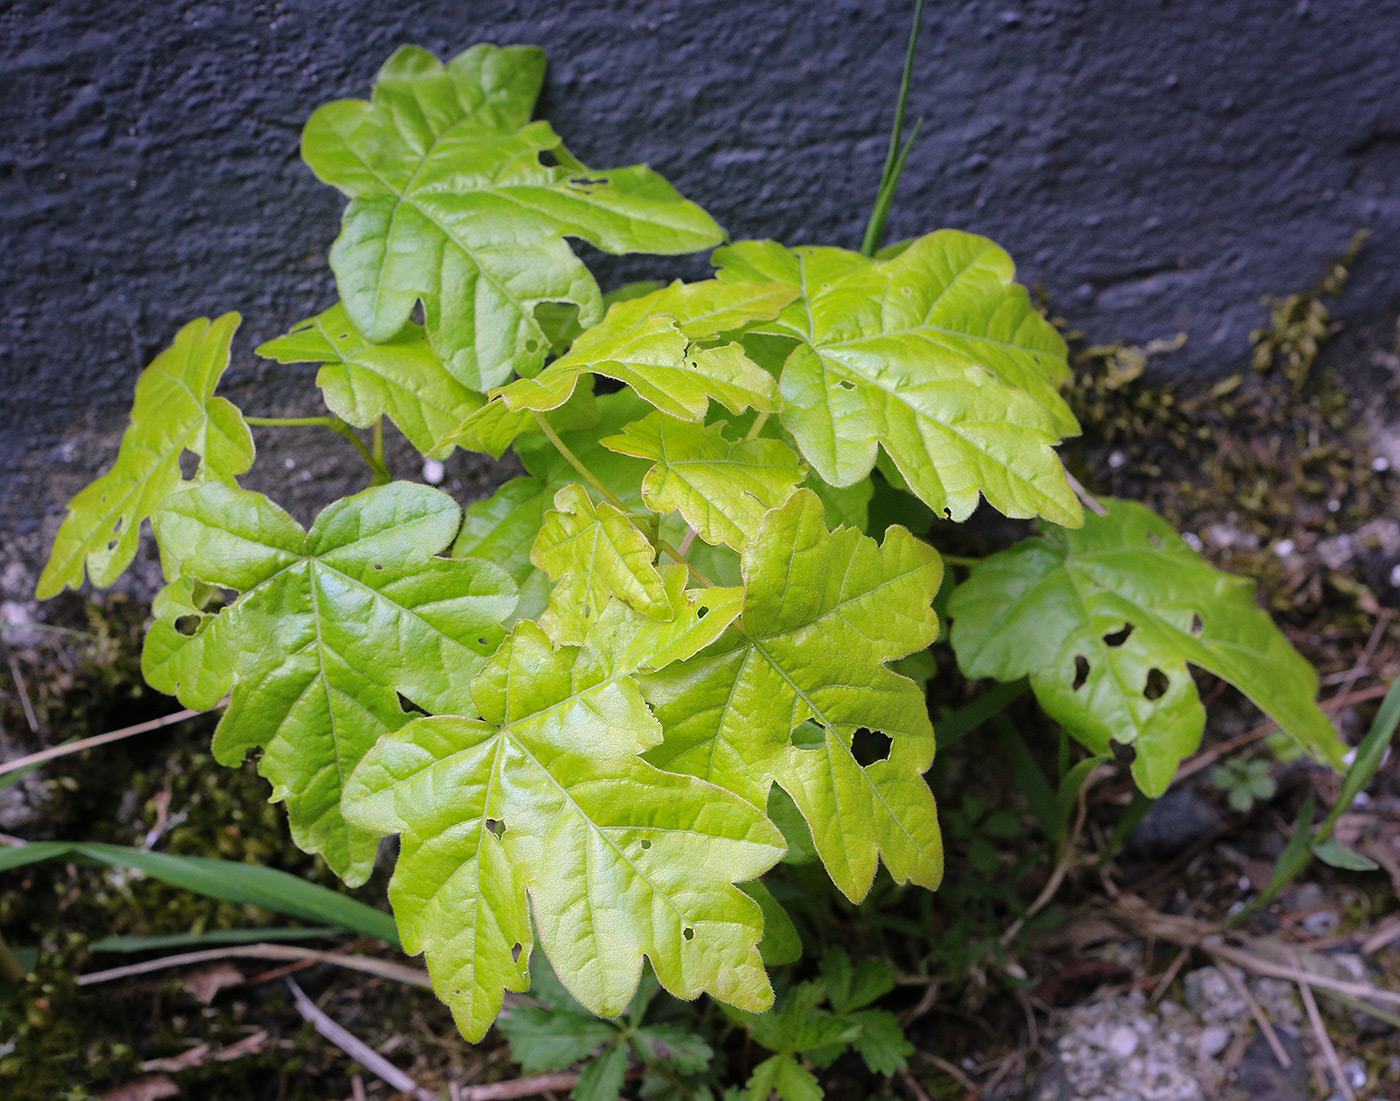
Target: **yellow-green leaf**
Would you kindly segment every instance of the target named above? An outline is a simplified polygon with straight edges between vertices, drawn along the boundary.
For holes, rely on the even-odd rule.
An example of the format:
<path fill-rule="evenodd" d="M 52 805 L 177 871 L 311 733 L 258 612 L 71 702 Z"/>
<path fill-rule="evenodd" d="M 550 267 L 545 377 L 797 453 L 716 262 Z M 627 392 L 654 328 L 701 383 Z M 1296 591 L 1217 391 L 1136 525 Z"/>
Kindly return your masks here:
<path fill-rule="evenodd" d="M 697 779 L 659 771 L 636 756 L 662 735 L 634 682 L 585 647 L 554 647 L 537 626 L 520 623 L 472 685 L 475 715 L 418 719 L 382 738 L 355 771 L 346 798 L 347 814 L 366 829 L 400 833 L 402 848 L 390 890 L 403 944 L 410 952 L 425 951 L 434 984 L 469 1039 L 479 1039 L 501 1008 L 504 990 L 525 990 L 531 944 L 529 917 L 556 974 L 578 1002 L 599 1015 L 617 1016 L 630 1002 L 648 956 L 663 987 L 682 999 L 708 993 L 731 1004 L 762 1012 L 773 1000 L 757 948 L 763 931 L 759 907 L 733 885 L 760 876 L 782 853 L 781 836 L 756 807 Z"/>
<path fill-rule="evenodd" d="M 1253 581 L 1214 570 L 1163 519 L 1136 502 L 1104 500 L 1107 516 L 1089 516 L 1079 531 L 1051 528 L 979 563 L 950 599 L 951 641 L 966 676 L 1014 680 L 1027 675 L 1043 708 L 1096 754 L 1108 753 L 1111 740 L 1134 747 L 1133 777 L 1147 795 L 1157 796 L 1167 789 L 1180 761 L 1198 747 L 1206 718 L 1187 664 L 1207 670 L 1239 688 L 1313 757 L 1339 767 L 1346 748 L 1316 701 L 1317 675 L 1255 602 Z"/>
<path fill-rule="evenodd" d="M 352 198 L 330 257 L 342 299 L 355 326 L 374 342 L 388 340 L 408 321 L 415 302 L 422 301 L 429 340 L 457 379 L 473 389 L 486 390 L 517 373 L 530 374 L 542 364 L 551 342 L 533 312 L 543 302 L 573 302 L 584 328 L 596 322 L 602 311 L 597 283 L 564 241 L 576 236 L 607 252 L 685 253 L 717 244 L 723 235 L 711 218 L 644 165 L 595 173 L 574 161 L 546 122 L 528 122 L 545 70 L 539 49 L 479 45 L 443 65 L 426 50 L 403 46 L 380 69 L 371 101 L 341 100 L 315 111 L 303 132 L 302 155 L 317 176 Z M 540 157 L 547 152 L 559 163 L 545 166 Z"/>
<path fill-rule="evenodd" d="M 168 495 L 191 483 L 182 479 L 180 460 L 186 450 L 200 458 L 192 483 L 210 479 L 230 482 L 253 464 L 254 448 L 250 433 L 237 407 L 213 393 L 229 361 L 230 344 L 241 318 L 231 312 L 212 322 L 202 317 L 182 327 L 171 346 L 155 358 L 138 379 L 131 418 L 112 469 L 73 498 L 37 587 L 40 600 L 83 584 L 85 570 L 94 585 L 104 587 L 112 584 L 135 558 L 143 525 Z"/>
<path fill-rule="evenodd" d="M 215 733 L 214 752 L 222 763 L 235 764 L 251 749 L 261 746 L 260 772 L 273 784 L 273 798 L 286 800 L 293 838 L 303 850 L 321 853 L 336 872 L 353 885 L 368 878 L 378 849 L 374 836 L 345 822 L 339 805 L 345 779 L 376 739 L 410 719 L 398 697 L 432 712 L 455 711 L 467 701 L 470 681 L 499 643 L 516 600 L 513 581 L 495 566 L 477 559 L 449 560 L 435 556 L 455 536 L 461 513 L 449 496 L 425 486 L 394 482 L 337 502 L 322 512 L 309 532 L 261 495 L 213 483 L 169 497 L 154 521 L 162 548 L 182 573 L 157 600 L 158 619 L 149 633 L 142 666 L 152 686 L 178 696 L 188 706 L 206 710 L 231 690 L 231 702 Z M 223 610 L 209 611 L 194 591 L 196 582 L 236 590 L 239 598 Z"/>
<path fill-rule="evenodd" d="M 431 347 L 421 326 L 409 324 L 385 342 L 369 342 L 354 326 L 341 303 L 295 326 L 288 334 L 255 349 L 258 355 L 284 363 L 316 362 L 324 364 L 315 377 L 329 409 L 353 426 L 368 427 L 387 415 L 422 454 L 442 459 L 453 450 L 453 443 L 443 438 L 456 431 L 463 421 L 484 404 L 484 398 L 455 379 Z"/>

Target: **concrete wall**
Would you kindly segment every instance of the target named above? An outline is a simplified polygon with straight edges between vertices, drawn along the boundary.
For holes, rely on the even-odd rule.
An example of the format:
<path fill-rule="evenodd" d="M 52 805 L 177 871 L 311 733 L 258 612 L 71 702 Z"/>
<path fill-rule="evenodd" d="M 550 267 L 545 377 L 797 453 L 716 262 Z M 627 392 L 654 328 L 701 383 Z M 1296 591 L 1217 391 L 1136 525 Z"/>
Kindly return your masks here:
<path fill-rule="evenodd" d="M 903 0 L 492 0 L 223 0 L 16 0 L 0 12 L 0 537 L 24 557 L 53 533 L 66 496 L 109 463 L 136 373 L 187 318 L 238 308 L 246 318 L 230 382 L 251 413 L 312 407 L 309 371 L 254 365 L 248 349 L 334 299 L 325 257 L 344 201 L 299 163 L 298 132 L 310 109 L 329 98 L 367 95 L 375 69 L 397 44 L 416 42 L 448 56 L 477 41 L 539 43 L 553 60 L 543 109 L 578 155 L 601 167 L 647 160 L 713 213 L 732 235 L 857 246 L 880 169 L 911 7 Z M 930 0 L 910 112 L 925 119 L 890 225 L 892 239 L 950 225 L 994 236 L 1092 339 L 1143 341 L 1187 330 L 1190 342 L 1161 369 L 1225 374 L 1246 361 L 1248 330 L 1264 319 L 1258 296 L 1308 286 L 1360 226 L 1374 233 L 1339 314 L 1359 340 L 1390 341 L 1400 293 L 1400 3 L 1383 0 Z M 312 474 L 316 497 L 339 493 L 338 462 L 308 436 L 273 446 L 277 480 Z M 701 276 L 705 263 L 602 258 L 596 267 L 604 283 L 661 271 Z"/>

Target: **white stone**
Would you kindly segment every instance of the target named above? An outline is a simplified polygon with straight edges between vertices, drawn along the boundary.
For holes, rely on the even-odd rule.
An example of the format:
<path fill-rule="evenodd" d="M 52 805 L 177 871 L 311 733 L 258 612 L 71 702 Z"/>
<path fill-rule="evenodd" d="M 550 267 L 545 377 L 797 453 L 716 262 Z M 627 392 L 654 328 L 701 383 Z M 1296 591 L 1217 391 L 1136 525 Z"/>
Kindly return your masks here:
<path fill-rule="evenodd" d="M 1133 1055 L 1137 1049 L 1139 1042 L 1138 1034 L 1131 1028 L 1127 1026 L 1119 1026 L 1111 1035 L 1108 1040 L 1107 1049 L 1110 1053 L 1121 1059 L 1125 1059 Z"/>
<path fill-rule="evenodd" d="M 426 458 L 423 463 L 422 474 L 425 481 L 433 486 L 441 483 L 445 476 L 445 467 L 442 461 L 432 458 Z"/>

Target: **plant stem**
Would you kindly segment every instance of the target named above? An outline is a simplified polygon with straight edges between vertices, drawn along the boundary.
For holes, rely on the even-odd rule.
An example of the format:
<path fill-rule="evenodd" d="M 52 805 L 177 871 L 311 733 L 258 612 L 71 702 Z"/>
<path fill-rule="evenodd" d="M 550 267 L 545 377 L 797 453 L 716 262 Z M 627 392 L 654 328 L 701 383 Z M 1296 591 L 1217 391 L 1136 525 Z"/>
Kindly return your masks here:
<path fill-rule="evenodd" d="M 903 165 L 913 141 L 913 134 L 907 144 L 903 142 L 903 130 L 917 44 L 922 20 L 923 0 L 916 0 L 912 25 L 910 31 L 895 118 L 888 151 L 876 199 L 860 250 L 864 256 L 873 256 L 882 243 L 888 214 Z"/>
<path fill-rule="evenodd" d="M 392 480 L 392 476 L 382 458 L 382 433 L 378 438 L 380 455 L 373 454 L 358 436 L 353 427 L 339 417 L 299 417 L 285 418 L 244 416 L 245 422 L 251 426 L 266 427 L 323 427 L 328 428 L 345 438 L 355 447 L 370 468 L 374 478 L 374 484 L 385 484 Z M 377 426 L 381 434 L 383 427 Z"/>
<path fill-rule="evenodd" d="M 294 427 L 315 426 L 333 428 L 335 423 L 332 418 L 319 416 L 286 418 L 245 416 L 244 421 L 251 426 L 284 427 Z"/>
<path fill-rule="evenodd" d="M 376 420 L 372 430 L 372 456 L 383 472 L 383 481 L 378 483 L 378 475 L 376 479 L 377 484 L 384 484 L 392 480 L 385 458 L 384 431 L 384 422 L 382 416 Z"/>
<path fill-rule="evenodd" d="M 980 564 L 982 559 L 973 557 L 945 554 L 940 552 L 940 556 L 944 562 L 950 565 L 971 568 Z"/>
<path fill-rule="evenodd" d="M 766 412 L 760 412 L 744 437 L 746 441 L 751 441 L 757 438 L 765 425 L 770 414 Z"/>
<path fill-rule="evenodd" d="M 682 553 L 665 540 L 658 540 L 657 545 L 658 549 L 671 557 L 676 561 L 685 565 L 692 576 L 705 587 L 714 587 L 715 583 L 711 580 L 696 567 L 688 561 Z"/>
<path fill-rule="evenodd" d="M 562 440 L 540 412 L 535 411 L 534 416 L 542 432 L 561 455 L 579 474 L 611 504 L 624 513 L 631 513 L 630 507 L 614 494 L 594 475 L 583 464 Z"/>

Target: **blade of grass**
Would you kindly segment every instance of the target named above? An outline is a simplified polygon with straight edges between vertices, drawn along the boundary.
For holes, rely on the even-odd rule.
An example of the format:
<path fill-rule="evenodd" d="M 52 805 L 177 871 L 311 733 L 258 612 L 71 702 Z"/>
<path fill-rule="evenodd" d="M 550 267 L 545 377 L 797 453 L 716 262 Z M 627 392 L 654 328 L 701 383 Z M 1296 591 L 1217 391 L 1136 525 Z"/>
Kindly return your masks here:
<path fill-rule="evenodd" d="M 205 946 L 294 941 L 330 938 L 345 933 L 342 927 L 319 926 L 315 927 L 248 928 L 152 936 L 108 936 L 89 945 L 92 952 L 112 954 L 131 954 L 175 948 L 194 948 Z"/>
<path fill-rule="evenodd" d="M 75 858 L 139 870 L 157 879 L 209 897 L 254 906 L 315 922 L 326 922 L 398 945 L 398 936 L 391 916 L 354 899 L 280 870 L 238 862 L 151 852 L 125 846 L 91 843 L 37 842 L 0 851 L 0 871 L 55 858 Z"/>
<path fill-rule="evenodd" d="M 945 750 L 982 724 L 1000 713 L 1029 691 L 1029 679 L 1023 678 L 1019 680 L 998 685 L 947 716 L 937 721 L 935 725 L 938 749 Z"/>
<path fill-rule="evenodd" d="M 922 22 L 923 0 L 916 0 L 890 143 L 875 202 L 860 250 L 864 256 L 873 256 L 883 240 L 886 222 L 900 173 L 918 128 L 917 123 L 908 142 L 904 142 L 903 131 L 918 39 Z"/>

